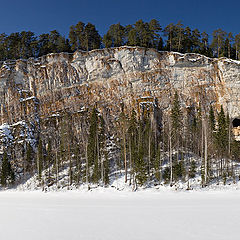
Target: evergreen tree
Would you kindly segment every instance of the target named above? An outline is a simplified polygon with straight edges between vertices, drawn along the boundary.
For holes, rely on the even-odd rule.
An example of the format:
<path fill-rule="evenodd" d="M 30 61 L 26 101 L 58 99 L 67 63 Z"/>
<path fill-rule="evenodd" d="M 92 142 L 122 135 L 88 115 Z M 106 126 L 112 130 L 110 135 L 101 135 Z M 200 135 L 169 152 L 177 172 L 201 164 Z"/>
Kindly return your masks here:
<path fill-rule="evenodd" d="M 49 44 L 49 34 L 41 34 L 38 39 L 39 54 L 38 55 L 39 57 L 47 54 L 51 52 L 51 50 Z"/>
<path fill-rule="evenodd" d="M 111 25 L 108 31 L 104 36 L 103 38 L 103 42 L 106 48 L 107 47 L 118 47 L 124 45 L 125 35 L 125 28 L 118 23 L 119 24 L 115 24 Z"/>
<path fill-rule="evenodd" d="M 85 28 L 85 24 L 83 22 L 79 22 L 74 26 L 72 26 L 70 27 L 69 36 L 71 48 L 74 51 L 78 49 L 80 50 L 84 50 L 84 42 L 85 36 L 84 32 Z"/>
<path fill-rule="evenodd" d="M 177 36 L 176 34 L 177 40 L 177 44 L 176 48 L 178 52 L 182 52 L 183 50 L 183 39 L 184 31 L 183 24 L 181 22 L 180 20 L 176 25 L 175 27 L 177 28 L 175 29 Z"/>
<path fill-rule="evenodd" d="M 190 163 L 189 176 L 190 180 L 192 178 L 195 178 L 197 170 L 196 161 L 192 160 Z"/>
<path fill-rule="evenodd" d="M 215 117 L 214 112 L 212 105 L 210 105 L 209 116 L 209 122 L 211 133 L 212 134 L 214 134 L 215 130 L 215 125 L 216 125 L 215 121 Z"/>
<path fill-rule="evenodd" d="M 201 40 L 201 35 L 198 29 L 194 29 L 192 32 L 191 37 L 192 42 L 192 46 L 191 51 L 198 53 L 200 52 Z"/>
<path fill-rule="evenodd" d="M 221 29 L 218 29 L 213 32 L 213 39 L 211 45 L 211 49 L 212 47 L 213 51 L 217 57 L 219 57 L 223 56 L 224 52 L 224 44 L 226 37 L 226 32 Z"/>
<path fill-rule="evenodd" d="M 169 183 L 170 179 L 170 167 L 166 167 L 163 171 L 163 172 L 162 176 L 164 181 L 165 181 L 166 184 Z"/>
<path fill-rule="evenodd" d="M 135 181 L 135 164 L 137 160 L 138 155 L 137 146 L 137 124 L 136 113 L 133 109 L 131 115 L 128 128 L 129 146 L 129 156 L 130 174 L 130 185 L 132 182 L 132 180 Z M 134 181 L 133 183 L 135 183 Z"/>
<path fill-rule="evenodd" d="M 129 30 L 128 35 L 128 40 L 127 45 L 132 46 L 137 46 L 139 43 L 137 36 L 137 32 L 136 29 L 132 28 L 133 29 Z"/>
<path fill-rule="evenodd" d="M 212 50 L 209 46 L 209 35 L 205 32 L 204 31 L 201 35 L 200 51 L 200 53 L 209 57 L 212 57 Z"/>
<path fill-rule="evenodd" d="M 107 152 L 105 152 L 105 158 L 103 168 L 104 166 L 104 176 L 103 181 L 105 186 L 107 186 L 109 184 L 110 180 L 109 176 L 110 172 L 109 160 L 108 157 Z"/>
<path fill-rule="evenodd" d="M 40 138 L 39 140 L 37 154 L 37 171 L 39 180 L 41 180 L 42 176 L 43 166 L 43 150 L 42 141 Z"/>
<path fill-rule="evenodd" d="M 148 125 L 146 128 L 146 123 L 144 120 L 146 119 L 143 119 L 138 122 L 137 121 L 138 129 L 137 135 L 138 134 L 137 139 L 138 137 L 137 146 L 137 150 L 136 157 L 134 161 L 134 169 L 136 181 L 137 184 L 142 185 L 147 181 L 147 172 L 150 174 L 150 162 L 148 166 L 148 171 L 147 171 L 147 167 L 145 159 L 148 157 L 148 139 L 149 129 L 146 129 L 150 127 Z"/>
<path fill-rule="evenodd" d="M 183 160 L 177 162 L 176 161 L 174 162 L 173 167 L 173 177 L 175 181 L 182 180 L 184 180 L 185 174 L 185 169 Z"/>
<path fill-rule="evenodd" d="M 216 134 L 217 145 L 220 152 L 221 152 L 222 156 L 226 153 L 227 148 L 228 144 L 227 145 L 228 139 L 227 124 L 226 119 L 223 108 L 223 106 L 221 106 L 221 109 L 218 115 L 218 128 Z"/>
<path fill-rule="evenodd" d="M 7 48 L 6 43 L 7 35 L 5 33 L 1 33 L 3 34 L 0 34 L 0 60 L 2 61 L 7 59 L 7 50 L 8 52 Z"/>
<path fill-rule="evenodd" d="M 93 24 L 89 23 L 85 26 L 84 31 L 84 33 L 83 50 L 89 51 L 95 49 L 99 49 L 101 45 L 101 37 Z"/>
<path fill-rule="evenodd" d="M 193 46 L 192 32 L 190 28 L 188 27 L 187 26 L 184 30 L 183 35 L 182 46 L 183 44 L 183 52 L 192 52 Z"/>
<path fill-rule="evenodd" d="M 27 143 L 26 156 L 26 171 L 30 171 L 32 170 L 33 156 L 34 152 L 30 143 Z"/>
<path fill-rule="evenodd" d="M 168 25 L 164 28 L 163 33 L 164 31 L 164 36 L 167 37 L 166 50 L 171 51 L 176 50 L 174 49 L 175 41 L 175 37 L 176 33 L 175 31 L 175 27 L 173 23 L 172 23 Z"/>
<path fill-rule="evenodd" d="M 103 37 L 103 43 L 106 49 L 107 48 L 113 47 L 112 46 L 112 37 L 110 33 L 108 31 Z"/>
<path fill-rule="evenodd" d="M 104 118 L 101 115 L 99 118 L 100 121 L 98 133 L 99 149 L 99 158 L 101 162 L 101 179 L 103 184 L 106 185 L 109 183 L 109 165 L 107 149 L 106 142 L 106 130 Z"/>
<path fill-rule="evenodd" d="M 48 173 L 47 177 L 48 183 L 51 183 L 52 178 L 51 173 L 51 169 L 53 162 L 52 146 L 52 142 L 51 139 L 48 139 L 47 149 L 46 156 L 46 165 Z"/>
<path fill-rule="evenodd" d="M 28 32 L 22 31 L 19 36 L 21 40 L 19 48 L 19 57 L 25 59 L 33 56 L 34 55 L 32 47 L 32 43 L 36 41 L 36 38 L 34 33 L 29 31 Z"/>
<path fill-rule="evenodd" d="M 240 59 L 239 55 L 240 45 L 240 34 L 237 34 L 234 39 L 235 54 L 235 56 L 236 60 Z"/>
<path fill-rule="evenodd" d="M 90 125 L 89 129 L 88 140 L 87 155 L 89 167 L 92 167 L 93 165 L 93 172 L 91 178 L 94 183 L 96 183 L 98 182 L 100 178 L 99 165 L 99 155 L 98 128 L 98 116 L 96 108 L 94 107 L 91 114 L 90 119 Z"/>
<path fill-rule="evenodd" d="M 228 33 L 225 41 L 224 48 L 225 48 L 224 51 L 224 56 L 230 58 L 231 58 L 232 49 L 233 35 L 231 32 L 229 33 Z"/>
<path fill-rule="evenodd" d="M 171 109 L 171 130 L 172 140 L 174 145 L 177 149 L 177 151 L 179 151 L 181 135 L 182 127 L 183 126 L 182 121 L 182 114 L 179 99 L 178 94 L 179 93 L 175 92 L 173 101 Z M 177 162 L 178 160 L 178 155 L 177 157 Z"/>
<path fill-rule="evenodd" d="M 128 121 L 127 117 L 124 112 L 123 108 L 122 106 L 122 111 L 119 118 L 120 122 L 120 138 L 122 141 L 122 145 L 121 143 L 122 149 L 124 162 L 125 178 L 125 184 L 127 181 L 128 170 L 127 155 L 127 127 Z"/>
<path fill-rule="evenodd" d="M 4 152 L 2 161 L 1 170 L 1 185 L 5 187 L 6 186 L 9 184 L 10 184 L 14 183 L 15 179 L 15 175 L 8 158 L 8 156 L 6 152 Z"/>
<path fill-rule="evenodd" d="M 136 29 L 137 43 L 138 43 L 137 45 L 141 47 L 150 47 L 151 37 L 152 37 L 151 34 L 148 23 L 144 23 L 143 20 L 139 19 L 134 25 L 135 31 Z"/>
<path fill-rule="evenodd" d="M 160 37 L 160 33 L 162 29 L 162 28 L 159 23 L 156 19 L 152 19 L 149 23 L 149 30 L 151 35 L 150 46 L 151 47 L 159 49 L 157 50 L 162 50 L 163 46 L 162 42 L 161 44 L 162 38 Z"/>

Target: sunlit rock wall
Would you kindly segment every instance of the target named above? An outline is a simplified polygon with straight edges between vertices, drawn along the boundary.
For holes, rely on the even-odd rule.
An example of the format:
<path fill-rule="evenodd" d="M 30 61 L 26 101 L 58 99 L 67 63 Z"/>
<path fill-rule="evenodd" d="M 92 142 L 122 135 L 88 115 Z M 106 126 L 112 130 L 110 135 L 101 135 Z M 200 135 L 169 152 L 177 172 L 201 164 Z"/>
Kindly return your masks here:
<path fill-rule="evenodd" d="M 207 107 L 212 103 L 218 110 L 222 104 L 225 110 L 229 112 L 231 118 L 240 118 L 240 62 L 224 58 L 213 59 L 197 54 L 181 54 L 173 52 L 159 52 L 155 50 L 136 47 L 120 47 L 86 52 L 78 51 L 73 54 L 62 53 L 58 54 L 49 54 L 37 59 L 10 61 L 5 61 L 0 68 L 0 116 L 1 124 L 13 125 L 21 121 L 35 126 L 39 124 L 39 119 L 45 119 L 60 113 L 64 110 L 75 113 L 96 105 L 100 111 L 104 109 L 111 112 L 113 119 L 117 116 L 123 103 L 127 112 L 133 107 L 138 108 L 139 99 L 147 96 L 157 100 L 160 108 L 167 110 L 174 92 L 178 91 L 183 107 L 188 107 L 198 102 Z"/>

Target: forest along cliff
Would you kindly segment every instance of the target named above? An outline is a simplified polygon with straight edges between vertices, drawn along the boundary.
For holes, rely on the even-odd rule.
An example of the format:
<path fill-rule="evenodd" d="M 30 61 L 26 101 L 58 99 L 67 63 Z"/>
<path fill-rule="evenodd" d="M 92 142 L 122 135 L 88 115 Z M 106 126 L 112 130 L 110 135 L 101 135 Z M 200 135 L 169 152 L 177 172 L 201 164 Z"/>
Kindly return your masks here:
<path fill-rule="evenodd" d="M 119 116 L 122 111 L 130 115 L 133 108 L 140 117 L 144 108 L 157 109 L 166 113 L 170 111 L 170 105 L 173 100 L 173 96 L 177 91 L 183 111 L 197 106 L 202 108 L 202 111 L 209 111 L 210 104 L 219 112 L 222 104 L 225 113 L 228 113 L 233 124 L 236 138 L 240 124 L 240 106 L 239 102 L 240 96 L 240 62 L 225 58 L 213 59 L 195 53 L 183 54 L 172 52 L 160 52 L 156 50 L 137 47 L 121 47 L 97 50 L 93 50 L 89 52 L 77 51 L 73 54 L 64 53 L 47 55 L 36 59 L 31 58 L 26 60 L 6 61 L 2 63 L 0 70 L 0 86 L 1 122 L 0 131 L 2 154 L 6 151 L 12 156 L 12 163 L 19 174 L 25 174 L 35 170 L 26 160 L 28 152 L 29 146 L 36 155 L 40 139 L 42 144 L 46 146 L 46 153 L 51 139 L 51 149 L 60 144 L 63 135 L 61 129 L 69 130 L 71 138 L 76 138 L 79 144 L 86 142 L 90 131 L 88 126 L 89 114 L 95 106 L 104 120 L 110 136 L 108 140 L 110 145 L 119 140 L 115 131 Z M 82 156 L 85 148 L 79 150 Z M 69 124 L 71 122 L 71 130 L 67 129 Z M 114 143 L 115 149 L 117 153 L 117 147 Z M 30 163 L 34 166 L 38 163 Z"/>

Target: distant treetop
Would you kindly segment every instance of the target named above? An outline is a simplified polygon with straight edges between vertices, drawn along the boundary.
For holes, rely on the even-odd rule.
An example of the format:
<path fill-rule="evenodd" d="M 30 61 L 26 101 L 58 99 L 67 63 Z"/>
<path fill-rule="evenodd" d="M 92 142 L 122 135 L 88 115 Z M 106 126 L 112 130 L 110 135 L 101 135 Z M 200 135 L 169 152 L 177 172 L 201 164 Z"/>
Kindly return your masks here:
<path fill-rule="evenodd" d="M 211 57 L 226 57 L 234 59 L 240 59 L 240 34 L 234 35 L 226 32 L 221 29 L 213 30 L 211 43 L 209 40 L 209 35 L 205 32 L 201 32 L 197 29 L 192 29 L 187 26 L 185 27 L 180 21 L 176 24 L 171 23 L 163 28 L 156 19 L 146 22 L 140 19 L 136 23 L 123 26 L 120 23 L 112 24 L 104 35 L 100 36 L 95 26 L 91 23 L 78 22 L 76 25 L 70 26 L 68 38 L 64 37 L 56 30 L 36 36 L 34 32 L 28 31 L 17 32 L 7 35 L 4 33 L 0 34 L 0 60 L 14 59 L 34 57 L 39 57 L 48 53 L 73 52 L 76 50 L 82 50 L 87 51 L 101 48 L 118 47 L 126 45 L 129 46 L 137 46 L 167 51 L 175 51 L 183 53 L 199 53 Z"/>

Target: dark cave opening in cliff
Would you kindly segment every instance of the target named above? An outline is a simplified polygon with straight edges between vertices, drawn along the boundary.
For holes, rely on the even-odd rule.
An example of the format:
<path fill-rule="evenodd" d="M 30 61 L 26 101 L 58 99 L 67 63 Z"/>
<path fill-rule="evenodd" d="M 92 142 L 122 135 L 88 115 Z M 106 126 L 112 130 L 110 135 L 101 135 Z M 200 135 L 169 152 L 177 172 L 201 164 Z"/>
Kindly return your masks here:
<path fill-rule="evenodd" d="M 240 119 L 236 118 L 234 120 L 233 118 L 232 124 L 233 128 L 239 127 L 240 125 Z"/>

